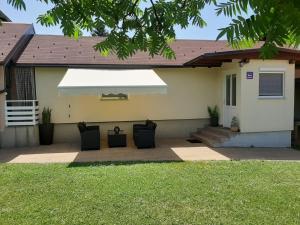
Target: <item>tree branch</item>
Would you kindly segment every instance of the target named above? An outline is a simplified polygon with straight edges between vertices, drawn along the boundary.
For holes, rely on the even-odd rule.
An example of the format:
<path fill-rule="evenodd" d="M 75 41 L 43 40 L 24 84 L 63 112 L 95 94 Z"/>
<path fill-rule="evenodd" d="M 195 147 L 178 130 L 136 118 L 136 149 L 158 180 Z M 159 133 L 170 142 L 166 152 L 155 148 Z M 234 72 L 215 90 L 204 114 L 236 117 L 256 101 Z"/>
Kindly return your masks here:
<path fill-rule="evenodd" d="M 124 14 L 123 20 L 128 16 L 134 13 L 134 8 L 138 5 L 136 4 L 140 1 L 138 0 L 136 0 L 133 5 L 130 11 L 125 15 Z"/>
<path fill-rule="evenodd" d="M 140 0 L 135 0 L 135 1 L 130 11 L 129 10 L 127 14 L 123 16 L 122 21 L 122 28 L 121 29 L 125 28 L 124 27 L 124 25 L 123 25 L 126 18 L 128 16 L 132 14 L 136 16 L 134 17 L 137 17 L 134 11 L 134 10 L 137 5 L 139 1 Z"/>
<path fill-rule="evenodd" d="M 157 12 L 155 5 L 153 1 L 154 0 L 150 0 L 154 13 L 156 20 L 158 23 L 160 30 L 162 30 L 162 26 L 163 27 L 158 15 Z"/>
<path fill-rule="evenodd" d="M 184 0 L 184 2 L 182 4 L 181 9 L 184 9 L 186 5 L 186 0 Z"/>

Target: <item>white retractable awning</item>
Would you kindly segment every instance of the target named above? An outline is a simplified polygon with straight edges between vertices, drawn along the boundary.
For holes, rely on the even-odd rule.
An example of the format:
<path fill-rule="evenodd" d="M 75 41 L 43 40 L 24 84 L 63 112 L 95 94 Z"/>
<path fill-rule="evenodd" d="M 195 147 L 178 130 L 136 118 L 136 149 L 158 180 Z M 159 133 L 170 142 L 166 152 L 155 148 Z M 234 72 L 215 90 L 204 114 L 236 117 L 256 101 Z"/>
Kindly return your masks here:
<path fill-rule="evenodd" d="M 120 70 L 104 69 L 68 69 L 65 75 L 61 81 L 58 86 L 59 93 L 67 95 L 95 95 L 99 96 L 103 94 L 117 94 L 121 93 L 128 94 L 166 94 L 167 90 L 167 86 L 165 82 L 156 74 L 154 70 L 148 69 L 134 69 L 128 70 L 124 69 Z"/>

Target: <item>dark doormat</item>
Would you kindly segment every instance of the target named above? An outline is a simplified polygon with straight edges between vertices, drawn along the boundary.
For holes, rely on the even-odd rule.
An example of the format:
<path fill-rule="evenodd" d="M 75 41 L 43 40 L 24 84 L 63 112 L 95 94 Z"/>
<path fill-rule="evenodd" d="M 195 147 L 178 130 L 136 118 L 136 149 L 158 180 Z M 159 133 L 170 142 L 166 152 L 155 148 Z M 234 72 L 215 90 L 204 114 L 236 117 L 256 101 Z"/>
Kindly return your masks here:
<path fill-rule="evenodd" d="M 188 139 L 185 141 L 192 143 L 202 143 L 202 141 L 195 139 Z"/>

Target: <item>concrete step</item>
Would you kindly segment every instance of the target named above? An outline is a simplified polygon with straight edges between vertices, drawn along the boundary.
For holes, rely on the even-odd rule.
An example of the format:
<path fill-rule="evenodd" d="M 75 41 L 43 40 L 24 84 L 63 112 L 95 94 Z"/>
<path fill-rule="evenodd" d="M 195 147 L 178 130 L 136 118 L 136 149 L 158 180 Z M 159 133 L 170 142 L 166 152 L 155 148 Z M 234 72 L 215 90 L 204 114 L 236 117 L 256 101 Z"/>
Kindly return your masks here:
<path fill-rule="evenodd" d="M 198 128 L 198 132 L 200 132 L 204 130 L 207 130 L 218 134 L 223 135 L 229 138 L 237 134 L 233 132 L 231 132 L 229 128 L 218 127 L 214 127 L 208 126 L 207 127 L 199 129 Z"/>
<path fill-rule="evenodd" d="M 230 139 L 236 135 L 236 133 L 229 131 L 231 130 L 226 128 L 220 127 L 211 127 L 210 126 L 200 129 L 198 129 L 197 132 L 193 133 L 192 136 L 194 138 L 201 141 L 206 144 L 212 147 L 222 147 L 224 143 L 225 143 L 230 140 Z"/>
<path fill-rule="evenodd" d="M 221 147 L 221 142 L 223 142 L 215 137 L 203 134 L 196 132 L 191 134 L 191 137 L 201 141 L 205 144 L 212 147 Z"/>
<path fill-rule="evenodd" d="M 221 132 L 216 132 L 212 130 L 208 129 L 203 129 L 197 133 L 210 137 L 219 141 L 224 141 L 230 138 L 229 135 L 225 134 Z"/>

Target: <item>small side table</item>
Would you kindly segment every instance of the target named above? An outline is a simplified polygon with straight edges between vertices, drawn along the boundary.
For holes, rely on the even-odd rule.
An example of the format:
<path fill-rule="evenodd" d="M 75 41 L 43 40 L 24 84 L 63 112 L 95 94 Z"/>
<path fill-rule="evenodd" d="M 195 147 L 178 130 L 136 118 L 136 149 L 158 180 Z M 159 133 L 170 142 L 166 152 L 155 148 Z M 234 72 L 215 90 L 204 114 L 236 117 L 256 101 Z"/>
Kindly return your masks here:
<path fill-rule="evenodd" d="M 127 138 L 126 133 L 125 135 L 121 129 L 119 133 L 120 134 L 115 134 L 114 130 L 108 130 L 108 145 L 110 148 L 117 147 L 126 147 L 127 145 Z"/>

